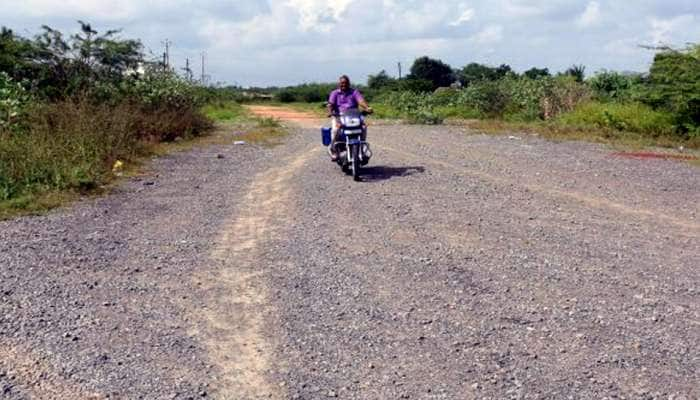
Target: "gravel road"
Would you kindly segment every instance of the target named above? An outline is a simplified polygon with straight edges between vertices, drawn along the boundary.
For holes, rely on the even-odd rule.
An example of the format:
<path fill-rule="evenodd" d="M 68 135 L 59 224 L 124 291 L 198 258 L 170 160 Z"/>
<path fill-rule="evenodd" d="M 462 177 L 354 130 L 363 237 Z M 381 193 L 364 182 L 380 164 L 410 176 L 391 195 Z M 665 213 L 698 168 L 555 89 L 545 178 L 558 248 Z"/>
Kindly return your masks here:
<path fill-rule="evenodd" d="M 327 159 L 316 128 L 324 122 L 285 110 L 291 133 L 283 146 L 217 145 L 154 159 L 148 175 L 126 181 L 107 197 L 85 200 L 47 215 L 0 222 L 0 398 L 5 399 L 569 399 L 700 399 L 700 170 L 680 161 L 620 158 L 602 146 L 576 142 L 557 143 L 515 133 L 505 136 L 481 135 L 461 127 L 378 124 L 369 127 L 374 156 L 361 182 L 355 182 Z M 255 113 L 279 114 L 279 110 L 257 107 Z"/>

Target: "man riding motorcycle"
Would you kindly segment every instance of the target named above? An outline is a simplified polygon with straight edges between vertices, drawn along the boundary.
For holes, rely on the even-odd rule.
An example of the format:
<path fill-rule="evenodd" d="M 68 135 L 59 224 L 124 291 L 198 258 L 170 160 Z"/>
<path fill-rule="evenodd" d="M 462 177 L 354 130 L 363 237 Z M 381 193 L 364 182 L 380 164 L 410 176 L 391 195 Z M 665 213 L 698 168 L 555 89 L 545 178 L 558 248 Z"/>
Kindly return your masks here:
<path fill-rule="evenodd" d="M 342 75 L 339 79 L 338 88 L 332 91 L 330 94 L 327 106 L 328 116 L 331 117 L 331 143 L 328 149 L 330 156 L 333 161 L 337 160 L 337 155 L 335 151 L 335 145 L 338 134 L 340 123 L 337 117 L 342 113 L 349 109 L 360 108 L 364 110 L 368 113 L 373 113 L 372 109 L 365 100 L 361 93 L 356 89 L 350 87 L 350 78 L 346 75 Z M 367 133 L 365 128 L 362 133 L 361 138 L 365 142 Z"/>

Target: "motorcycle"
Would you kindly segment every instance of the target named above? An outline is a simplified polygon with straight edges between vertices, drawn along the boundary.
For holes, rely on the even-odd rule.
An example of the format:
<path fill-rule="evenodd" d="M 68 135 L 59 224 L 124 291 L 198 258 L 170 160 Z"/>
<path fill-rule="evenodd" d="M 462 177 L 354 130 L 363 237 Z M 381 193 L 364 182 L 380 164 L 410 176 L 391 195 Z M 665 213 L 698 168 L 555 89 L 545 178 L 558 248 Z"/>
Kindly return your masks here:
<path fill-rule="evenodd" d="M 361 173 L 361 167 L 368 164 L 372 154 L 368 141 L 362 139 L 363 132 L 366 132 L 367 126 L 364 118 L 370 113 L 356 109 L 349 109 L 337 116 L 338 130 L 338 134 L 334 148 L 337 157 L 336 162 L 346 174 L 352 174 L 354 180 L 359 182 Z"/>

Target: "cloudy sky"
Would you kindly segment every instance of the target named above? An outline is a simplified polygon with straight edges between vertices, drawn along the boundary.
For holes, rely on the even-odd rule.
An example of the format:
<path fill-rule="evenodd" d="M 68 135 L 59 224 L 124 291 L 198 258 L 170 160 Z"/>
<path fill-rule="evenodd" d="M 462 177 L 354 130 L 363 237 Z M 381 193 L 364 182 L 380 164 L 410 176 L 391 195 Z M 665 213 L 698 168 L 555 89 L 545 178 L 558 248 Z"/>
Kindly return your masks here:
<path fill-rule="evenodd" d="M 163 0 L 0 0 L 0 24 L 24 36 L 33 36 L 43 24 L 65 31 L 75 31 L 78 18 L 91 23 L 99 30 L 122 28 L 124 38 L 140 38 L 148 50 L 155 54 L 162 54 L 165 40 L 171 41 L 171 61 L 180 68 L 188 56 L 198 72 L 201 52 L 206 52 L 206 71 L 214 81 L 245 85 L 279 85 L 318 81 L 334 81 L 340 73 L 347 73 L 355 80 L 364 81 L 368 75 L 384 69 L 392 75 L 397 75 L 397 62 L 402 62 L 405 72 L 416 57 L 426 55 L 441 59 L 456 68 L 474 61 L 494 65 L 506 63 L 519 71 L 535 66 L 560 71 L 573 64 L 584 64 L 590 73 L 602 69 L 646 71 L 654 54 L 638 46 L 663 44 L 681 46 L 689 42 L 700 42 L 700 0 L 461 0 L 232 0 L 167 1 Z"/>

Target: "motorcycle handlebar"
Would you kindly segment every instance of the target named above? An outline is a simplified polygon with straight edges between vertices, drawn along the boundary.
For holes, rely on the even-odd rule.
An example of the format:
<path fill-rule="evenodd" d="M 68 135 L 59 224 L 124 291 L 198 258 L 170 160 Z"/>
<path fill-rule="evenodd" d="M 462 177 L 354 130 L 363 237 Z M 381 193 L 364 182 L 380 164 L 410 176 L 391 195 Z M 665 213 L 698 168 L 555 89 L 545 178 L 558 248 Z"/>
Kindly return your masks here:
<path fill-rule="evenodd" d="M 361 113 L 364 116 L 370 115 L 374 112 L 371 108 L 370 110 L 362 110 Z M 332 113 L 327 116 L 331 117 L 339 117 L 340 115 L 340 113 Z"/>

